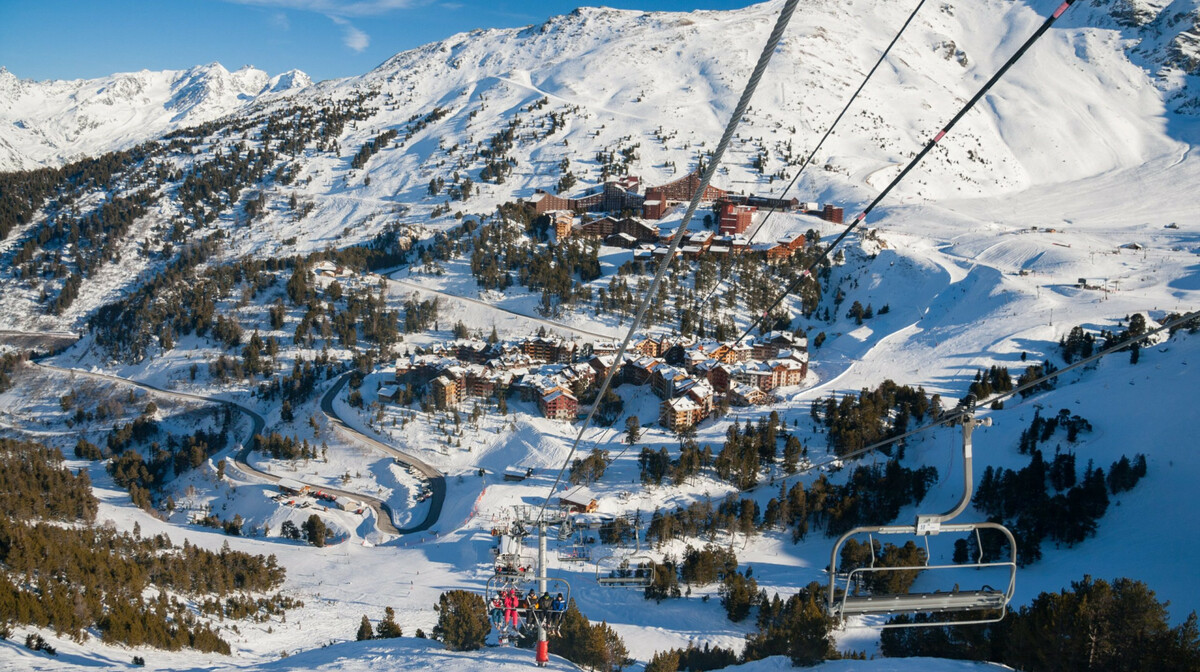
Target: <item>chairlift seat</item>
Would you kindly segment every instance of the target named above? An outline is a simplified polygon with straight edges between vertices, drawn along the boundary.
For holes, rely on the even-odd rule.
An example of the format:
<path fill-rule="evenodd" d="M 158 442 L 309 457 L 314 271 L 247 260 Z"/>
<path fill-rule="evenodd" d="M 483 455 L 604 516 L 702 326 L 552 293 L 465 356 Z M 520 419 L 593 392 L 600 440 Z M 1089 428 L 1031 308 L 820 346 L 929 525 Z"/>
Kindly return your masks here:
<path fill-rule="evenodd" d="M 962 523 L 952 522 L 970 504 L 973 488 L 971 435 L 974 427 L 989 425 L 990 419 L 976 420 L 971 414 L 974 400 L 967 400 L 965 416 L 962 421 L 963 493 L 955 507 L 939 515 L 918 514 L 914 525 L 860 526 L 843 534 L 832 547 L 828 569 L 830 579 L 826 607 L 827 612 L 839 620 L 851 615 L 874 615 L 887 616 L 944 613 L 964 614 L 959 620 L 934 623 L 890 623 L 872 626 L 881 628 L 902 627 L 964 625 L 996 622 L 1003 618 L 1014 594 L 1017 569 L 1016 540 L 1012 532 L 999 523 L 989 522 Z M 975 589 L 927 592 L 906 592 L 894 594 L 854 595 L 851 587 L 858 585 L 856 578 L 869 574 L 892 572 L 931 572 L 944 575 L 947 571 L 993 569 L 1008 573 L 1005 590 L 997 590 L 988 585 Z M 875 541 L 869 537 L 867 544 L 871 554 L 871 566 L 854 568 L 846 572 L 839 572 L 839 552 L 850 537 L 860 535 L 908 535 L 923 539 L 925 546 L 925 564 L 908 567 L 875 566 Z M 980 553 L 975 562 L 931 565 L 928 538 L 940 533 L 974 533 Z M 992 530 L 1004 535 L 1008 548 L 1008 559 L 984 560 L 980 530 Z"/>
<path fill-rule="evenodd" d="M 651 585 L 652 581 L 652 577 L 648 575 L 646 576 L 633 576 L 623 577 L 619 576 L 599 577 L 597 581 L 599 585 L 613 587 L 643 587 Z"/>
<path fill-rule="evenodd" d="M 973 590 L 971 591 L 913 593 L 895 595 L 865 596 L 846 596 L 840 603 L 839 609 L 843 616 L 870 614 L 877 614 L 884 612 L 900 614 L 905 613 L 945 613 L 975 611 L 992 611 L 1005 609 L 1008 599 L 1004 592 L 995 590 Z"/>

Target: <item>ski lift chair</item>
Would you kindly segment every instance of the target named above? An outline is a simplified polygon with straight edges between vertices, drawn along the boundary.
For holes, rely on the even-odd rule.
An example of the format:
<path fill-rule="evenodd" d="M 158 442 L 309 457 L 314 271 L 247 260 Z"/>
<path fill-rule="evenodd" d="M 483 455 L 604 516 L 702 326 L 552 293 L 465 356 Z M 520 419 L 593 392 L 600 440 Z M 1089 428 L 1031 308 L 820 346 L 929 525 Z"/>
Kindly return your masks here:
<path fill-rule="evenodd" d="M 517 526 L 506 528 L 498 537 L 497 546 L 493 547 L 493 553 L 496 559 L 495 570 L 496 574 L 513 578 L 522 578 L 532 573 L 534 565 L 534 558 L 525 553 L 524 542 L 525 530 Z"/>
<path fill-rule="evenodd" d="M 590 553 L 590 549 L 585 545 L 578 543 L 574 543 L 558 547 L 558 560 L 561 562 L 581 562 L 579 563 L 589 562 L 591 558 Z"/>
<path fill-rule="evenodd" d="M 613 588 L 644 588 L 652 584 L 654 577 L 656 564 L 653 558 L 641 551 L 638 531 L 635 525 L 634 529 L 635 547 L 630 553 L 613 553 L 605 558 L 597 558 L 595 562 L 597 584 L 602 587 Z M 618 559 L 615 563 L 610 560 L 614 558 Z"/>
<path fill-rule="evenodd" d="M 973 487 L 971 434 L 975 425 L 990 425 L 990 419 L 976 420 L 968 414 L 963 419 L 964 492 L 960 501 L 949 512 L 934 515 L 918 514 L 914 525 L 869 526 L 856 528 L 842 535 L 834 545 L 831 554 L 827 610 L 839 623 L 849 616 L 885 616 L 958 613 L 965 615 L 962 619 L 936 623 L 897 623 L 874 626 L 882 628 L 932 626 L 990 623 L 1003 619 L 1014 594 L 1017 564 L 1016 542 L 1012 533 L 1002 525 L 990 522 L 972 523 L 949 523 L 970 504 Z M 1007 573 L 1007 582 L 1001 590 L 985 585 L 978 589 L 941 591 L 888 594 L 855 594 L 854 587 L 870 574 L 906 571 L 942 571 L 967 569 L 996 569 Z M 925 564 L 917 567 L 877 567 L 874 562 L 875 550 L 874 535 L 905 535 L 921 537 L 926 545 Z M 975 534 L 980 553 L 972 564 L 929 565 L 928 537 L 944 532 Z M 841 575 L 844 582 L 839 588 L 838 562 L 840 551 L 847 540 L 856 535 L 867 534 L 872 560 L 870 566 L 855 568 Z M 980 530 L 996 530 L 1004 536 L 1008 544 L 1008 558 L 984 562 L 979 536 Z"/>
<path fill-rule="evenodd" d="M 495 573 L 500 576 L 508 577 L 514 579 L 523 579 L 532 573 L 532 561 L 519 553 L 498 553 L 495 569 Z"/>
<path fill-rule="evenodd" d="M 489 612 L 494 609 L 493 605 L 498 597 L 503 602 L 503 596 L 511 590 L 516 590 L 520 595 L 526 583 L 530 580 L 524 576 L 517 576 L 507 575 L 498 572 L 489 578 L 485 586 L 485 601 Z M 489 613 L 489 620 L 496 631 L 502 644 L 519 632 L 519 627 L 511 627 L 507 618 L 507 609 L 503 609 L 501 620 L 497 622 L 494 614 Z"/>
<path fill-rule="evenodd" d="M 591 558 L 590 548 L 583 543 L 583 529 L 577 529 L 568 516 L 559 527 L 557 555 L 559 561 L 567 563 L 582 562 L 589 562 Z"/>
<path fill-rule="evenodd" d="M 615 567 L 611 568 L 606 571 L 602 569 L 600 560 L 596 564 L 596 581 L 601 587 L 616 588 L 644 588 L 652 584 L 654 575 L 655 563 L 649 556 L 627 556 Z"/>
<path fill-rule="evenodd" d="M 553 608 L 543 609 L 539 606 L 532 608 L 527 608 L 527 614 L 532 615 L 534 624 L 543 628 L 550 633 L 557 633 L 559 627 L 571 599 L 571 587 L 568 581 L 562 578 L 545 576 L 546 586 L 544 592 L 548 593 L 553 597 L 559 594 L 563 595 L 562 609 L 557 611 Z M 533 579 L 534 583 L 539 583 L 541 579 Z"/>

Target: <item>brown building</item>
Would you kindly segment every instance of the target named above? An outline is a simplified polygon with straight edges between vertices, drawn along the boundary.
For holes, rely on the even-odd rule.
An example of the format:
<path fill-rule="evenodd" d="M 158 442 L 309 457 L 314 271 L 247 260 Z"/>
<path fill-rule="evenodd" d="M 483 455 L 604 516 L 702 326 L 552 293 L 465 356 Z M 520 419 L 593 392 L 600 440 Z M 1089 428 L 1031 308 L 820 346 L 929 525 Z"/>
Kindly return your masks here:
<path fill-rule="evenodd" d="M 611 216 L 607 216 L 586 222 L 579 227 L 579 235 L 586 237 L 597 238 L 605 238 L 613 234 L 616 230 L 617 219 Z"/>
<path fill-rule="evenodd" d="M 636 192 L 641 180 L 635 177 L 626 177 L 619 180 L 610 180 L 593 192 L 580 197 L 566 198 L 541 191 L 537 192 L 530 200 L 534 205 L 536 214 L 541 214 L 556 210 L 603 212 L 641 211 L 644 197 Z"/>
<path fill-rule="evenodd" d="M 798 385 L 803 382 L 807 372 L 807 362 L 788 358 L 786 359 L 779 359 L 771 362 L 772 374 L 772 389 L 775 387 Z"/>
<path fill-rule="evenodd" d="M 713 358 L 727 364 L 734 364 L 749 361 L 753 354 L 753 348 L 749 345 L 743 342 L 735 345 L 724 344 L 716 348 L 712 354 Z"/>
<path fill-rule="evenodd" d="M 719 363 L 707 368 L 707 379 L 712 387 L 717 391 L 724 392 L 730 388 L 731 380 L 731 374 L 729 365 L 723 363 Z"/>
<path fill-rule="evenodd" d="M 617 222 L 614 229 L 614 233 L 622 233 L 630 236 L 634 238 L 639 242 L 657 242 L 659 237 L 659 230 L 657 226 L 632 217 L 627 217 Z"/>
<path fill-rule="evenodd" d="M 643 218 L 654 220 L 660 219 L 665 215 L 667 210 L 670 207 L 665 200 L 655 199 L 653 200 L 645 200 L 643 204 Z"/>
<path fill-rule="evenodd" d="M 559 210 L 549 213 L 553 219 L 553 224 L 557 241 L 562 242 L 571 236 L 574 219 L 573 213 L 565 210 Z"/>
<path fill-rule="evenodd" d="M 654 369 L 650 379 L 650 385 L 655 394 L 662 399 L 668 399 L 677 396 L 677 387 L 690 377 L 682 370 L 665 364 Z"/>
<path fill-rule="evenodd" d="M 438 410 L 457 408 L 462 402 L 464 395 L 463 387 L 458 380 L 448 375 L 441 375 L 431 381 L 429 388 L 433 403 Z"/>
<path fill-rule="evenodd" d="M 545 417 L 554 419 L 574 421 L 578 413 L 578 399 L 563 389 L 557 389 L 539 398 L 539 407 Z"/>
<path fill-rule="evenodd" d="M 538 337 L 526 338 L 521 345 L 522 353 L 535 360 L 566 363 L 572 361 L 575 351 L 574 343 L 561 341 L 555 337 Z"/>
<path fill-rule="evenodd" d="M 562 210 L 574 210 L 572 200 L 544 192 L 538 191 L 530 200 L 534 205 L 536 214 L 543 214 L 551 211 Z"/>
<path fill-rule="evenodd" d="M 659 421 L 661 425 L 676 432 L 682 432 L 700 422 L 704 418 L 702 407 L 687 395 L 676 398 L 666 400 L 660 403 L 660 416 Z"/>
<path fill-rule="evenodd" d="M 648 187 L 646 191 L 646 199 L 657 198 L 680 202 L 690 201 L 699 187 L 701 179 L 700 171 L 698 169 L 674 181 L 655 187 Z M 729 193 L 710 184 L 705 190 L 701 200 L 714 201 L 723 197 Z"/>
<path fill-rule="evenodd" d="M 781 239 L 772 247 L 767 250 L 766 257 L 768 261 L 780 261 L 789 258 L 795 251 L 804 247 L 806 240 L 804 234 L 799 234 L 795 238 L 787 239 Z"/>
<path fill-rule="evenodd" d="M 661 361 L 649 356 L 644 356 L 635 360 L 627 360 L 622 367 L 622 374 L 625 381 L 635 385 L 642 385 L 648 383 L 655 369 L 662 365 Z"/>
<path fill-rule="evenodd" d="M 732 405 L 739 406 L 748 406 L 765 404 L 769 399 L 767 393 L 756 387 L 739 384 L 730 389 L 728 393 L 729 400 Z"/>
<path fill-rule="evenodd" d="M 617 247 L 627 249 L 631 249 L 637 246 L 640 242 L 634 237 L 625 233 L 616 233 L 606 236 L 603 240 L 605 246 Z"/>
<path fill-rule="evenodd" d="M 719 219 L 719 233 L 723 235 L 735 235 L 743 233 L 753 224 L 753 215 L 758 209 L 752 206 L 740 205 L 726 201 L 721 204 Z"/>
<path fill-rule="evenodd" d="M 648 219 L 660 219 L 668 209 L 677 204 L 690 201 L 699 187 L 701 178 L 699 168 L 685 176 L 663 185 L 646 188 L 643 205 L 643 216 Z M 729 192 L 710 185 L 705 190 L 701 198 L 704 201 L 714 201 L 726 196 Z"/>

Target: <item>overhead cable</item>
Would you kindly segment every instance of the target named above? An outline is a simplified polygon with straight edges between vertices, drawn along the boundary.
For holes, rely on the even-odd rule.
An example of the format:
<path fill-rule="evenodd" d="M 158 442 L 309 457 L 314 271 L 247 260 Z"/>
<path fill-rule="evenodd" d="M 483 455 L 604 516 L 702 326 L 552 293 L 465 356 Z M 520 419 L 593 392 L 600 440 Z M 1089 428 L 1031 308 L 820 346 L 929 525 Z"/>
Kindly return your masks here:
<path fill-rule="evenodd" d="M 750 324 L 733 343 L 738 344 L 767 318 L 769 314 L 797 289 L 830 254 L 866 217 L 924 158 L 1005 74 L 1049 29 L 1054 23 L 1076 0 L 1065 0 L 1056 10 L 1006 61 L 999 69 L 952 118 L 922 149 L 851 222 L 832 243 L 825 247 L 820 255 L 758 316 Z"/>
<path fill-rule="evenodd" d="M 619 368 L 629 344 L 640 326 L 649 307 L 653 301 L 695 212 L 741 120 L 748 110 L 751 99 L 769 63 L 800 0 L 786 0 L 748 81 L 719 142 L 706 168 L 702 172 L 700 182 L 685 213 L 683 220 L 672 238 L 666 254 L 660 262 L 654 278 L 640 304 L 633 320 L 598 391 L 596 399 L 579 429 L 568 454 L 539 510 L 538 519 L 541 519 L 585 433 L 589 427 L 610 386 L 615 373 Z"/>

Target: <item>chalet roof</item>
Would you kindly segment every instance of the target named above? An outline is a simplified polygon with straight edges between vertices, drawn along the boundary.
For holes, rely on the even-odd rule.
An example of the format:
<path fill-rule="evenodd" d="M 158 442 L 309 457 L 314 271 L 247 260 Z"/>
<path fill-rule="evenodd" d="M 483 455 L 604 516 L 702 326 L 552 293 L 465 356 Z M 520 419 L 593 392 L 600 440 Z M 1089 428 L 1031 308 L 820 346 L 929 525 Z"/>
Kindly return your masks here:
<path fill-rule="evenodd" d="M 543 401 L 546 403 L 550 403 L 564 397 L 573 401 L 578 401 L 576 397 L 561 388 L 558 388 L 553 391 L 543 396 Z"/>
<path fill-rule="evenodd" d="M 754 375 L 772 375 L 772 368 L 763 362 L 755 361 L 750 361 L 739 364 L 733 369 L 733 373 L 737 374 Z"/>
<path fill-rule="evenodd" d="M 661 361 L 656 358 L 647 355 L 625 362 L 630 366 L 643 369 L 647 371 L 652 371 L 657 367 L 663 364 Z"/>
<path fill-rule="evenodd" d="M 792 349 L 785 353 L 781 353 L 777 359 L 806 363 L 809 361 L 809 355 L 807 351 Z"/>
<path fill-rule="evenodd" d="M 664 379 L 678 380 L 683 379 L 688 377 L 686 372 L 674 366 L 664 364 L 655 369 L 654 374 L 655 375 Z"/>
<path fill-rule="evenodd" d="M 585 486 L 580 485 L 563 492 L 559 497 L 560 502 L 571 504 L 576 504 L 585 506 L 596 500 L 596 494 Z"/>
<path fill-rule="evenodd" d="M 692 395 L 697 399 L 709 399 L 713 394 L 714 390 L 707 380 L 702 379 L 688 378 L 680 383 L 676 388 L 677 393 Z"/>
<path fill-rule="evenodd" d="M 767 395 L 760 388 L 742 383 L 738 383 L 731 386 L 729 392 L 733 395 L 746 399 Z"/>
<path fill-rule="evenodd" d="M 773 360 L 772 360 L 770 365 L 772 369 L 799 370 L 803 369 L 803 363 L 799 361 L 789 358 L 778 358 Z"/>
<path fill-rule="evenodd" d="M 693 400 L 686 396 L 682 396 L 662 402 L 676 412 L 684 412 L 700 410 L 700 408 Z"/>
<path fill-rule="evenodd" d="M 773 343 L 780 343 L 784 342 L 789 343 L 793 343 L 799 340 L 793 333 L 781 330 L 773 330 L 762 336 L 760 340 Z"/>

